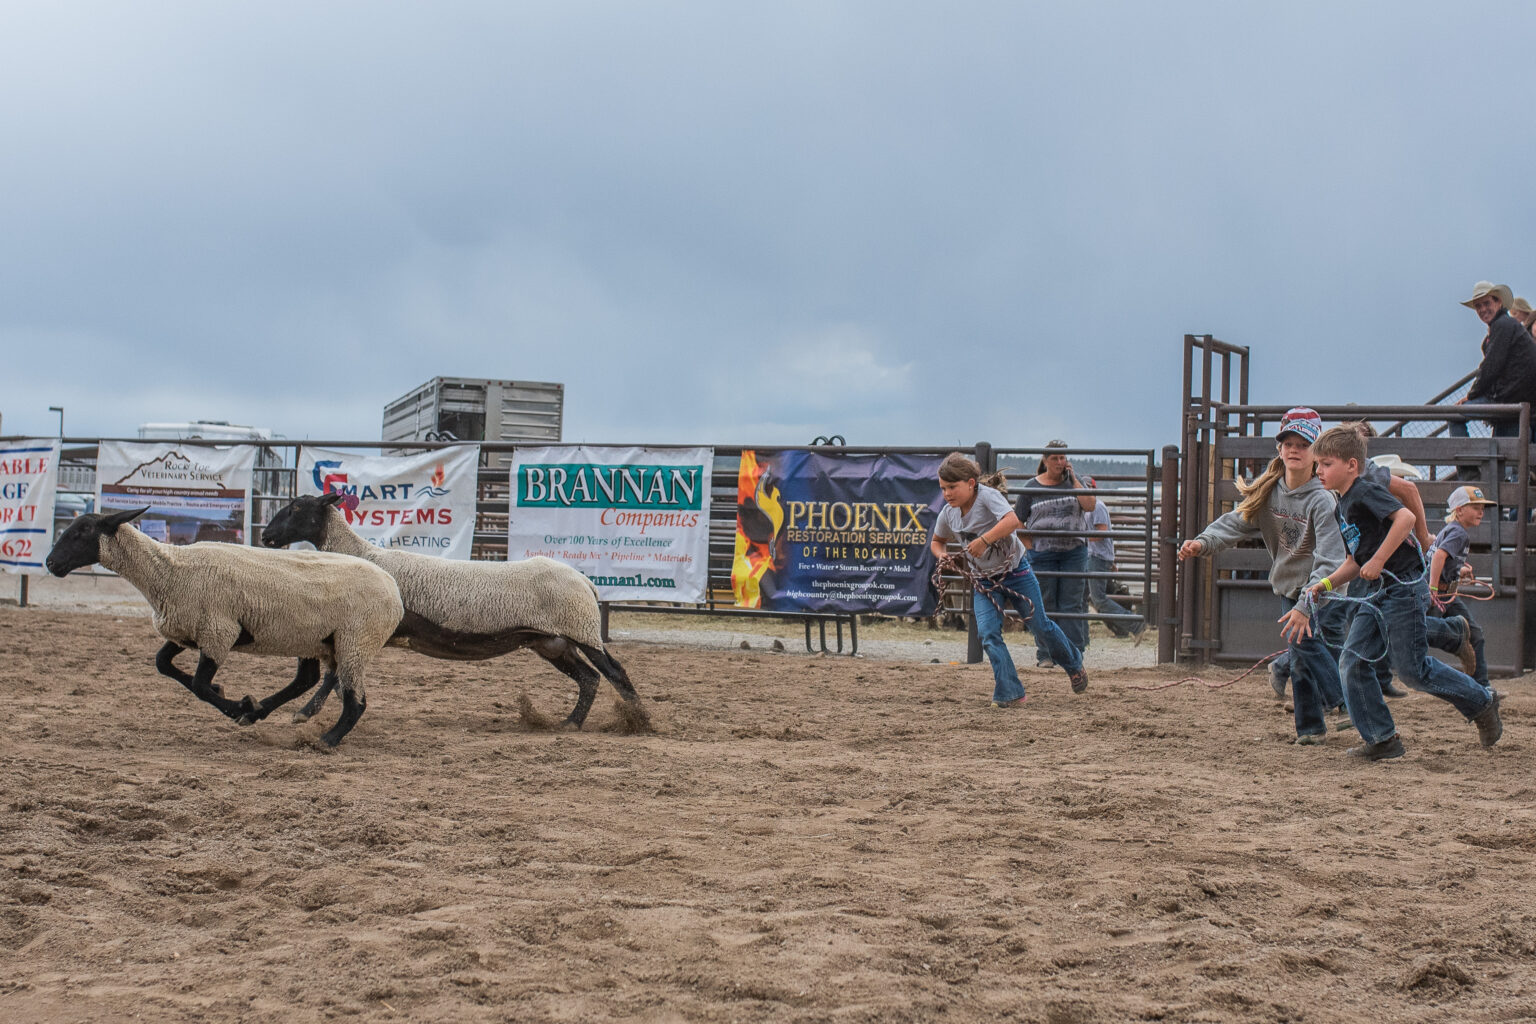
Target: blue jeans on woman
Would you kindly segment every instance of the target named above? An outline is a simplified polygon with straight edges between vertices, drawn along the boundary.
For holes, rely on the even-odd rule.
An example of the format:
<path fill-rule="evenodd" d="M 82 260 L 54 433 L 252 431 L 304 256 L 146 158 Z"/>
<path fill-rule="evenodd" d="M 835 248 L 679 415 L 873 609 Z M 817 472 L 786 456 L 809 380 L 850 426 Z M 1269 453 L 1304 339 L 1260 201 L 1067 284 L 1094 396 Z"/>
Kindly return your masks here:
<path fill-rule="evenodd" d="M 1089 602 L 1097 613 L 1108 615 L 1128 615 L 1132 613 L 1118 602 L 1108 595 L 1108 581 L 1104 579 L 1093 579 L 1088 581 Z M 1112 620 L 1106 620 L 1104 624 L 1114 636 L 1123 638 L 1141 632 L 1145 627 L 1145 621 L 1138 622 L 1131 626 Z M 1094 572 L 1106 573 L 1116 571 L 1113 560 L 1089 554 L 1088 562 L 1089 569 Z"/>
<path fill-rule="evenodd" d="M 1038 580 L 1045 613 L 1081 613 L 1085 611 L 1086 582 L 1079 578 L 1053 578 Z M 1036 572 L 1087 572 L 1087 544 L 1080 544 L 1075 547 L 1062 551 L 1031 551 L 1028 555 L 1029 567 Z M 1088 646 L 1088 622 L 1083 619 L 1062 619 L 1059 628 L 1080 654 Z M 1066 664 L 1054 657 L 1037 632 L 1036 637 L 1036 650 L 1037 662 L 1051 660 L 1060 665 Z"/>
<path fill-rule="evenodd" d="M 1003 610 L 993 604 L 993 598 L 1005 607 L 1014 607 L 1039 644 L 1043 644 L 1052 660 L 1072 674 L 1082 668 L 1081 655 L 1056 624 L 1049 619 L 1042 599 L 1040 586 L 1026 559 L 1021 559 L 1020 564 L 1006 575 L 995 579 L 1001 586 L 991 591 L 991 597 L 979 590 L 972 594 L 973 614 L 978 634 L 994 674 L 993 700 L 999 704 L 1015 701 L 1026 694 L 1002 634 Z"/>
<path fill-rule="evenodd" d="M 1346 704 L 1351 719 L 1365 743 L 1374 744 L 1389 740 L 1397 730 L 1383 697 L 1373 661 L 1383 655 L 1393 673 L 1407 686 L 1448 701 L 1469 721 L 1488 707 L 1494 696 L 1468 676 L 1428 655 L 1424 616 L 1429 605 L 1429 590 L 1423 574 L 1401 583 L 1385 578 L 1352 584 L 1350 595 L 1365 597 L 1370 603 L 1358 606 L 1346 639 L 1341 662 Z"/>
<path fill-rule="evenodd" d="M 1303 639 L 1288 642 L 1287 652 L 1290 660 L 1290 673 L 1293 689 L 1294 722 L 1297 736 L 1327 733 L 1324 711 L 1337 706 L 1341 701 L 1341 683 L 1337 660 L 1325 642 L 1320 620 L 1322 607 L 1312 615 L 1312 635 Z M 1298 603 L 1293 599 L 1281 596 L 1282 614 L 1288 613 Z"/>

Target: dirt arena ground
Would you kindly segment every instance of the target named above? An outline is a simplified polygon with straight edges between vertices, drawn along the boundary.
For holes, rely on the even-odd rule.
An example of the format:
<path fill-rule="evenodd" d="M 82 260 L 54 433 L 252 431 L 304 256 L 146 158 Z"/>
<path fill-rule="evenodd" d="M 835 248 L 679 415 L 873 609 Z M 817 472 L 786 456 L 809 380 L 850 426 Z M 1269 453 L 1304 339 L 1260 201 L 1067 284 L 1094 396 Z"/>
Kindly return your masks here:
<path fill-rule="evenodd" d="M 626 736 L 607 690 L 583 733 L 532 732 L 519 721 L 519 698 L 563 716 L 575 690 L 530 654 L 463 666 L 387 651 L 371 682 L 368 714 L 335 753 L 309 744 L 338 710 L 298 726 L 283 711 L 255 727 L 237 728 L 152 669 L 157 640 L 145 617 L 0 607 L 5 713 L 0 719 L 0 1020 L 11 1021 L 773 1021 L 1508 1021 L 1536 1019 L 1536 824 L 1531 681 L 1506 682 L 1506 739 L 1489 753 L 1449 707 L 1419 694 L 1393 704 L 1410 755 L 1399 762 L 1365 766 L 1344 759 L 1345 734 L 1316 749 L 1291 746 L 1289 720 L 1258 674 L 1229 688 L 1133 689 L 1179 678 L 1158 668 L 1097 668 L 1089 692 L 1073 697 L 1061 672 L 1027 669 L 1025 709 L 990 710 L 988 669 L 919 659 L 811 657 L 796 649 L 715 650 L 630 639 L 615 642 L 653 718 L 654 733 Z M 286 663 L 245 657 L 220 675 L 226 692 L 265 694 L 286 678 Z"/>

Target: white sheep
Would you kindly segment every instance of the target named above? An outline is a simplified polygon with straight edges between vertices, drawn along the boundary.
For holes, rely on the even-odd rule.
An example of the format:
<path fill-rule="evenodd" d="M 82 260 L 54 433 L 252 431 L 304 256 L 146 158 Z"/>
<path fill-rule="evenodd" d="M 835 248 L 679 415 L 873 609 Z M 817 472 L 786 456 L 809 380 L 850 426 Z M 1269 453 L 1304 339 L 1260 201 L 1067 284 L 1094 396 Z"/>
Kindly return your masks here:
<path fill-rule="evenodd" d="M 128 524 L 148 509 L 81 515 L 62 533 L 45 562 L 56 577 L 98 562 L 135 586 L 152 606 L 155 629 L 168 641 L 156 656 L 157 668 L 244 726 L 263 719 L 278 706 L 314 685 L 322 660 L 340 681 L 345 707 L 337 722 L 320 740 L 334 747 L 356 723 L 367 705 L 362 673 L 367 663 L 387 642 L 405 612 L 397 586 L 387 573 L 364 560 L 320 552 L 274 552 L 221 543 L 197 543 L 180 547 L 159 543 Z M 237 702 L 225 698 L 211 680 L 231 651 L 302 658 L 292 685 L 258 703 L 248 696 Z M 196 674 L 192 677 L 174 665 L 174 658 L 186 647 L 200 651 Z"/>
<path fill-rule="evenodd" d="M 353 530 L 337 506 L 343 495 L 299 496 L 278 512 L 263 530 L 262 543 L 273 548 L 305 540 L 320 549 L 368 559 L 388 572 L 397 582 L 407 612 L 391 643 L 438 659 L 483 660 L 527 646 L 577 683 L 578 700 L 565 723 L 580 729 L 598 692 L 599 677 L 577 653 L 583 654 L 612 684 L 634 713 L 644 720 L 639 698 L 622 666 L 606 651 L 601 634 L 601 616 L 596 589 L 588 578 L 568 565 L 543 557 L 511 562 L 469 562 L 374 547 Z M 324 701 L 330 686 L 325 684 L 296 718 L 315 713 Z"/>

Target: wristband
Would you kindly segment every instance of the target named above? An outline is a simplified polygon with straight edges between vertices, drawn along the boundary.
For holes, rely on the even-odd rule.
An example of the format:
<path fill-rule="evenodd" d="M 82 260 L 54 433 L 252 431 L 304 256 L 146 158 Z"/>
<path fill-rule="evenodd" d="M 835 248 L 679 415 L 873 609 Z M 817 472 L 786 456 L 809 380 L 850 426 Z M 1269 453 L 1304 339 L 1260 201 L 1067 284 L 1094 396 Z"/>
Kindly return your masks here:
<path fill-rule="evenodd" d="M 1333 589 L 1333 585 L 1331 579 L 1326 576 L 1320 580 L 1320 584 L 1326 592 L 1331 592 Z"/>

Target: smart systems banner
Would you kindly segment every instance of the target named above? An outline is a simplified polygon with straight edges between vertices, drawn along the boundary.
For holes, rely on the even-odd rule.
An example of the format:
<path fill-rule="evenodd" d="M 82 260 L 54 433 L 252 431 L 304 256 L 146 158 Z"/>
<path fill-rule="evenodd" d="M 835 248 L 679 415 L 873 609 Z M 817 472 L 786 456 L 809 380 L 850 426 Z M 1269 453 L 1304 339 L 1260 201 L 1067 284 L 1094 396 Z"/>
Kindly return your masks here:
<path fill-rule="evenodd" d="M 471 557 L 475 519 L 479 445 L 462 445 L 405 456 L 372 456 L 314 448 L 302 448 L 298 462 L 298 494 L 342 493 L 345 498 L 339 507 L 354 530 L 374 546 L 465 560 Z"/>
<path fill-rule="evenodd" d="M 209 541 L 248 544 L 250 497 L 256 452 L 255 446 L 218 447 L 180 444 L 115 442 L 105 441 L 99 445 L 97 472 L 97 511 L 105 513 L 148 506 L 148 511 L 133 524 L 154 540 L 175 544 Z"/>
<path fill-rule="evenodd" d="M 35 575 L 47 573 L 42 561 L 51 549 L 60 446 L 59 439 L 22 439 L 0 444 L 0 568 L 8 572 Z"/>
<path fill-rule="evenodd" d="M 512 495 L 508 555 L 513 560 L 542 555 L 570 564 L 592 579 L 603 601 L 636 600 L 699 603 L 706 598 L 708 558 L 708 513 L 713 449 L 664 449 L 561 446 L 517 449 L 511 467 Z"/>
<path fill-rule="evenodd" d="M 919 616 L 932 614 L 935 602 L 929 582 L 933 567 L 929 538 L 942 503 L 936 474 L 942 458 L 925 456 L 822 455 L 804 451 L 757 452 L 744 450 L 738 475 L 738 518 L 732 581 L 737 606 L 782 611 L 850 611 Z"/>

